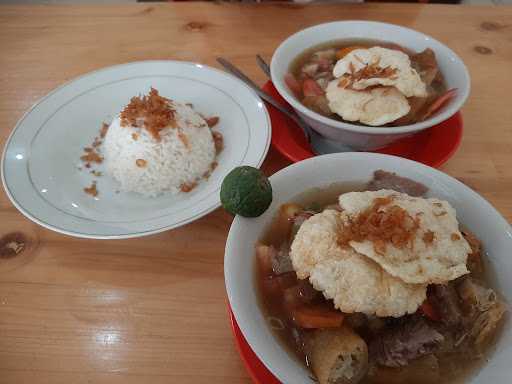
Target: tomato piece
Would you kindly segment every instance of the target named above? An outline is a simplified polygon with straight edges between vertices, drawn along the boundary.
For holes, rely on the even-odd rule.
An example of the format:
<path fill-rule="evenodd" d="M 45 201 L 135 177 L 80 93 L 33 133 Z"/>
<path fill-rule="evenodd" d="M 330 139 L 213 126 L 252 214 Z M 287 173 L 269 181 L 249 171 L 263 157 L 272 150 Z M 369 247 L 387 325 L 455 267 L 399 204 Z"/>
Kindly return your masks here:
<path fill-rule="evenodd" d="M 423 304 L 419 307 L 419 311 L 422 313 L 431 320 L 435 321 L 439 321 L 440 320 L 440 316 L 435 309 L 428 299 L 423 302 Z"/>
<path fill-rule="evenodd" d="M 453 98 L 456 96 L 457 90 L 458 89 L 454 88 L 447 91 L 443 94 L 438 97 L 429 107 L 427 111 L 423 117 L 423 120 L 425 120 L 431 116 L 433 114 L 438 111 L 448 102 Z"/>
<path fill-rule="evenodd" d="M 324 92 L 320 86 L 312 79 L 307 79 L 303 81 L 302 90 L 305 97 L 310 96 L 323 96 Z"/>
<path fill-rule="evenodd" d="M 294 75 L 288 73 L 284 75 L 284 80 L 289 89 L 298 97 L 301 97 L 302 93 L 302 88 L 300 84 L 297 80 Z"/>

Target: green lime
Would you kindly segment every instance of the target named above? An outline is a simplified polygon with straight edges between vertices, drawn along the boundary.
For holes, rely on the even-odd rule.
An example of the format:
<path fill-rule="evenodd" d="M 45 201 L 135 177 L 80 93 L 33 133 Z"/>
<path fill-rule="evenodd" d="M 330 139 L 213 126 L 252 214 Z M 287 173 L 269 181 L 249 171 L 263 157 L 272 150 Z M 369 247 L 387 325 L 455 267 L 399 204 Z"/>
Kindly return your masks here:
<path fill-rule="evenodd" d="M 272 189 L 269 181 L 262 171 L 256 168 L 248 166 L 240 166 L 232 170 L 223 180 L 220 193 L 220 197 L 222 205 L 228 212 L 246 217 L 255 217 L 259 216 L 266 211 L 272 201 Z"/>

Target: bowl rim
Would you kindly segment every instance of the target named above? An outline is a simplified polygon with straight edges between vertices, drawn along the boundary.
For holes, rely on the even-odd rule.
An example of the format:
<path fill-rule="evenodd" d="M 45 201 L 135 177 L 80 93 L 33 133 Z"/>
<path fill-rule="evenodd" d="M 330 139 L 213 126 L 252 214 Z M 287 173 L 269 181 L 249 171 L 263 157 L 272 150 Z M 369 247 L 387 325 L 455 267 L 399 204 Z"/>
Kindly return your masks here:
<path fill-rule="evenodd" d="M 471 87 L 471 82 L 469 72 L 466 66 L 460 57 L 450 48 L 438 40 L 421 32 L 402 26 L 390 23 L 361 20 L 345 20 L 319 24 L 303 29 L 287 37 L 277 48 L 274 52 L 270 65 L 272 81 L 280 95 L 296 110 L 311 119 L 323 124 L 337 129 L 344 130 L 356 133 L 361 133 L 373 135 L 392 134 L 401 134 L 415 132 L 432 127 L 446 120 L 459 111 L 469 96 Z M 421 122 L 395 127 L 375 127 L 358 125 L 335 120 L 321 115 L 307 108 L 295 98 L 284 84 L 283 80 L 278 78 L 277 73 L 277 66 L 283 51 L 285 50 L 292 39 L 298 39 L 316 30 L 324 28 L 330 25 L 341 25 L 339 24 L 351 25 L 363 25 L 375 27 L 383 27 L 396 29 L 398 33 L 411 35 L 431 41 L 443 47 L 456 65 L 460 66 L 463 76 L 464 87 L 459 89 L 460 95 L 442 111 Z"/>
<path fill-rule="evenodd" d="M 279 184 L 291 177 L 298 177 L 296 170 L 309 163 L 316 162 L 330 162 L 334 159 L 340 161 L 352 157 L 352 161 L 363 160 L 378 161 L 387 159 L 407 163 L 409 167 L 414 168 L 439 180 L 447 182 L 454 186 L 464 195 L 479 202 L 479 206 L 486 214 L 495 217 L 495 228 L 501 228 L 512 242 L 512 227 L 502 214 L 486 199 L 471 188 L 455 178 L 441 171 L 418 162 L 390 155 L 367 152 L 351 152 L 347 153 L 336 153 L 313 157 L 290 165 L 280 170 L 270 177 L 271 183 L 280 178 Z M 224 271 L 225 285 L 228 301 L 241 332 L 252 350 L 269 371 L 280 380 L 287 377 L 287 373 L 273 361 L 269 360 L 268 351 L 262 345 L 267 343 L 258 338 L 258 333 L 251 328 L 250 314 L 243 310 L 243 305 L 236 280 L 233 270 L 233 264 L 237 257 L 248 256 L 235 254 L 236 243 L 240 244 L 240 238 L 235 238 L 235 233 L 245 226 L 244 220 L 253 220 L 236 216 L 233 221 L 227 237 L 224 260 Z M 277 206 L 272 207 L 271 217 L 276 213 Z M 288 353 L 284 347 L 278 342 L 282 351 Z M 304 188 L 314 188 L 318 185 L 309 185 Z M 250 289 L 256 290 L 254 283 Z M 263 313 L 262 309 L 258 307 L 258 312 Z M 252 260 L 254 260 L 254 254 L 250 254 Z M 299 194 L 304 191 L 295 191 Z M 508 296 L 504 297 L 508 301 Z"/>

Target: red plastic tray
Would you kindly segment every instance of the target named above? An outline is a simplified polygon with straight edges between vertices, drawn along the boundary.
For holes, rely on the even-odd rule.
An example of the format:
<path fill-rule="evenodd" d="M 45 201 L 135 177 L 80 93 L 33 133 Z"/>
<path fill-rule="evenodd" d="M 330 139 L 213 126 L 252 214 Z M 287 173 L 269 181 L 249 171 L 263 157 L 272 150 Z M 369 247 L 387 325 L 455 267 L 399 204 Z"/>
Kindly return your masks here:
<path fill-rule="evenodd" d="M 439 167 L 447 161 L 457 150 L 461 142 L 463 131 L 462 115 L 458 112 L 447 120 L 429 129 L 424 130 L 413 136 L 398 141 L 375 152 L 380 153 L 394 155 L 417 161 L 433 167 Z M 289 118 L 273 107 L 267 104 L 272 124 L 272 144 L 275 148 L 292 162 L 297 162 L 315 156 L 305 138 L 300 128 Z M 264 85 L 263 89 L 285 106 L 289 106 L 270 81 Z"/>

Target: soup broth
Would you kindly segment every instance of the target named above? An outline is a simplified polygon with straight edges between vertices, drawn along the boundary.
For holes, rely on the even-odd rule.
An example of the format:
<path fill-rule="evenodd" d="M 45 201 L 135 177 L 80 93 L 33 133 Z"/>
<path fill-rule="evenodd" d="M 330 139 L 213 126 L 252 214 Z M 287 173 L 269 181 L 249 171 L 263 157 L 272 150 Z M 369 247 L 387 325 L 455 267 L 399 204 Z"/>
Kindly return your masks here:
<path fill-rule="evenodd" d="M 412 359 L 405 366 L 397 367 L 381 366 L 374 361 L 372 355 L 369 356 L 369 367 L 363 378 L 356 383 L 372 384 L 417 383 L 421 384 L 462 383 L 487 360 L 496 336 L 489 337 L 484 344 L 471 343 L 462 335 L 445 326 L 442 319 L 433 320 L 423 309 L 416 313 L 398 318 L 369 316 L 359 313 L 344 314 L 343 324 L 354 330 L 369 346 L 373 340 L 391 329 L 395 329 L 417 320 L 425 322 L 443 334 L 445 340 L 439 348 L 416 359 Z M 298 280 L 294 270 L 287 270 L 276 273 L 262 267 L 259 248 L 257 250 L 258 271 L 256 278 L 260 304 L 266 316 L 269 327 L 290 353 L 309 367 L 311 363 L 311 348 L 307 343 L 314 335 L 315 329 L 301 328 L 294 317 L 293 307 L 298 301 L 301 306 L 322 307 L 335 314 L 338 310 L 334 308 L 332 300 L 327 300 L 305 280 Z M 313 189 L 299 195 L 290 202 L 282 207 L 261 239 L 261 244 L 272 247 L 278 252 L 287 253 L 295 235 L 302 222 L 316 213 L 328 208 L 336 210 L 338 196 L 346 192 L 367 190 L 369 184 L 361 182 L 348 184 L 335 184 L 323 189 Z M 471 265 L 471 279 L 485 287 L 491 286 L 492 276 L 483 268 L 487 261 L 481 259 L 477 267 Z M 452 283 L 455 291 L 460 292 L 466 278 L 462 277 Z M 481 247 L 478 241 L 473 235 L 467 233 L 468 242 L 475 241 L 475 246 Z M 427 298 L 435 288 L 429 286 Z M 481 252 L 479 257 L 484 258 L 485 254 Z M 447 339 L 461 337 L 461 340 Z"/>
<path fill-rule="evenodd" d="M 344 39 L 331 41 L 308 48 L 293 60 L 289 68 L 289 73 L 285 79 L 288 86 L 299 100 L 308 108 L 324 116 L 341 121 L 345 120 L 331 110 L 325 92 L 328 84 L 334 80 L 333 69 L 337 61 L 356 48 L 366 49 L 377 46 L 403 52 L 409 56 L 412 68 L 416 70 L 427 87 L 427 97 L 408 97 L 407 100 L 410 106 L 410 110 L 408 114 L 385 125 L 390 126 L 397 126 L 411 124 L 425 119 L 435 112 L 433 106 L 436 111 L 453 96 L 454 92 L 448 93 L 446 84 L 442 74 L 438 67 L 434 52 L 429 49 L 419 53 L 393 43 L 379 40 L 359 39 Z M 356 121 L 346 121 L 353 124 L 366 125 Z"/>

